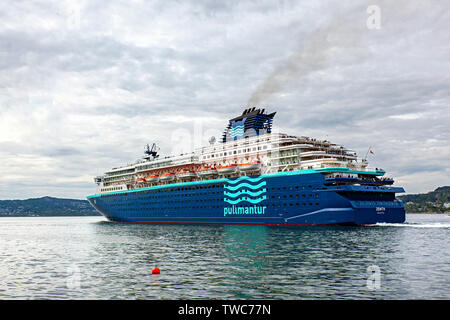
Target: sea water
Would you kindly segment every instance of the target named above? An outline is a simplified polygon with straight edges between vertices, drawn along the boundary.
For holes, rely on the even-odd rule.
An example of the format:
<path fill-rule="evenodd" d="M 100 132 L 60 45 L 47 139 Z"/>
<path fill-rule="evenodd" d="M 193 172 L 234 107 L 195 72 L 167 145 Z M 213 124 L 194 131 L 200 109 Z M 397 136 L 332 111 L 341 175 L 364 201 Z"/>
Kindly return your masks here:
<path fill-rule="evenodd" d="M 450 299 L 450 293 L 450 216 L 441 214 L 409 214 L 405 224 L 383 224 L 361 227 L 300 226 L 296 227 L 274 226 L 131 224 L 111 223 L 100 217 L 40 217 L 0 218 L 0 299 Z M 151 275 L 154 267 L 160 268 L 160 275 Z"/>

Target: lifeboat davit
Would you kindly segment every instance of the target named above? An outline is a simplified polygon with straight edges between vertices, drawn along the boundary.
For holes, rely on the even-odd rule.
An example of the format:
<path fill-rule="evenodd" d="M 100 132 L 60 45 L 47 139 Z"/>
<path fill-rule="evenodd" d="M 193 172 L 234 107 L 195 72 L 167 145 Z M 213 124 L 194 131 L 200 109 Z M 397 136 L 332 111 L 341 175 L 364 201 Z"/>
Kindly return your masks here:
<path fill-rule="evenodd" d="M 159 176 L 158 175 L 154 175 L 152 176 L 148 176 L 142 179 L 146 182 L 157 182 L 159 180 Z"/>
<path fill-rule="evenodd" d="M 229 165 L 217 167 L 217 172 L 221 174 L 231 174 L 236 173 L 238 169 L 238 165 L 236 164 L 233 164 Z"/>
<path fill-rule="evenodd" d="M 177 178 L 181 179 L 182 180 L 186 179 L 195 178 L 197 177 L 197 174 L 195 172 L 191 171 L 185 171 L 183 172 L 177 173 Z"/>
<path fill-rule="evenodd" d="M 247 163 L 239 164 L 239 170 L 242 171 L 256 171 L 261 169 L 261 163 L 259 162 L 254 162 L 252 163 Z"/>
<path fill-rule="evenodd" d="M 163 174 L 159 176 L 159 179 L 162 181 L 169 181 L 174 180 L 175 176 L 175 174 L 171 173 L 165 173 L 167 174 Z"/>

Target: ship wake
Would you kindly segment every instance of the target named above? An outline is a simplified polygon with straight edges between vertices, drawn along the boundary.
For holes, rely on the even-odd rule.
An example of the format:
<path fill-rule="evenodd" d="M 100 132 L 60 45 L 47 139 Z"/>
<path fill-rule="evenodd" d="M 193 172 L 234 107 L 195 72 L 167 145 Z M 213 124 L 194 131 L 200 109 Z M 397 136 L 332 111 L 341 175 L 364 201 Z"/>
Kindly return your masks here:
<path fill-rule="evenodd" d="M 376 227 L 394 227 L 415 228 L 450 228 L 450 223 L 378 223 L 374 225 L 371 226 Z"/>

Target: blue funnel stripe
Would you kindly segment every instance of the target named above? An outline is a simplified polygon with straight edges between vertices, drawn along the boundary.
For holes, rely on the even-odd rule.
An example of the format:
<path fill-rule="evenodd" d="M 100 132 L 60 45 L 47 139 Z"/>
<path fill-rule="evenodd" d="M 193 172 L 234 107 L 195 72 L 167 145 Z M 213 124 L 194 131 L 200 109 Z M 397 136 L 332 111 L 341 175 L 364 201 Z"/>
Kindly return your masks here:
<path fill-rule="evenodd" d="M 240 126 L 244 125 L 247 118 L 246 117 L 241 120 L 239 121 L 233 121 L 232 124 L 233 128 L 235 126 Z"/>

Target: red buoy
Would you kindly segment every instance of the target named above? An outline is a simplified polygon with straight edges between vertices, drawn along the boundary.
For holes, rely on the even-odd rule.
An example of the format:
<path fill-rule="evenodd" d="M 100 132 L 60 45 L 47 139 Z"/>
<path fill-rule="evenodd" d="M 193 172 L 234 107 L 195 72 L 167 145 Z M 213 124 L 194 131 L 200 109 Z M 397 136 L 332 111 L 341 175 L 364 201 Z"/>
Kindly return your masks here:
<path fill-rule="evenodd" d="M 160 274 L 160 269 L 156 267 L 152 270 L 152 274 Z"/>

